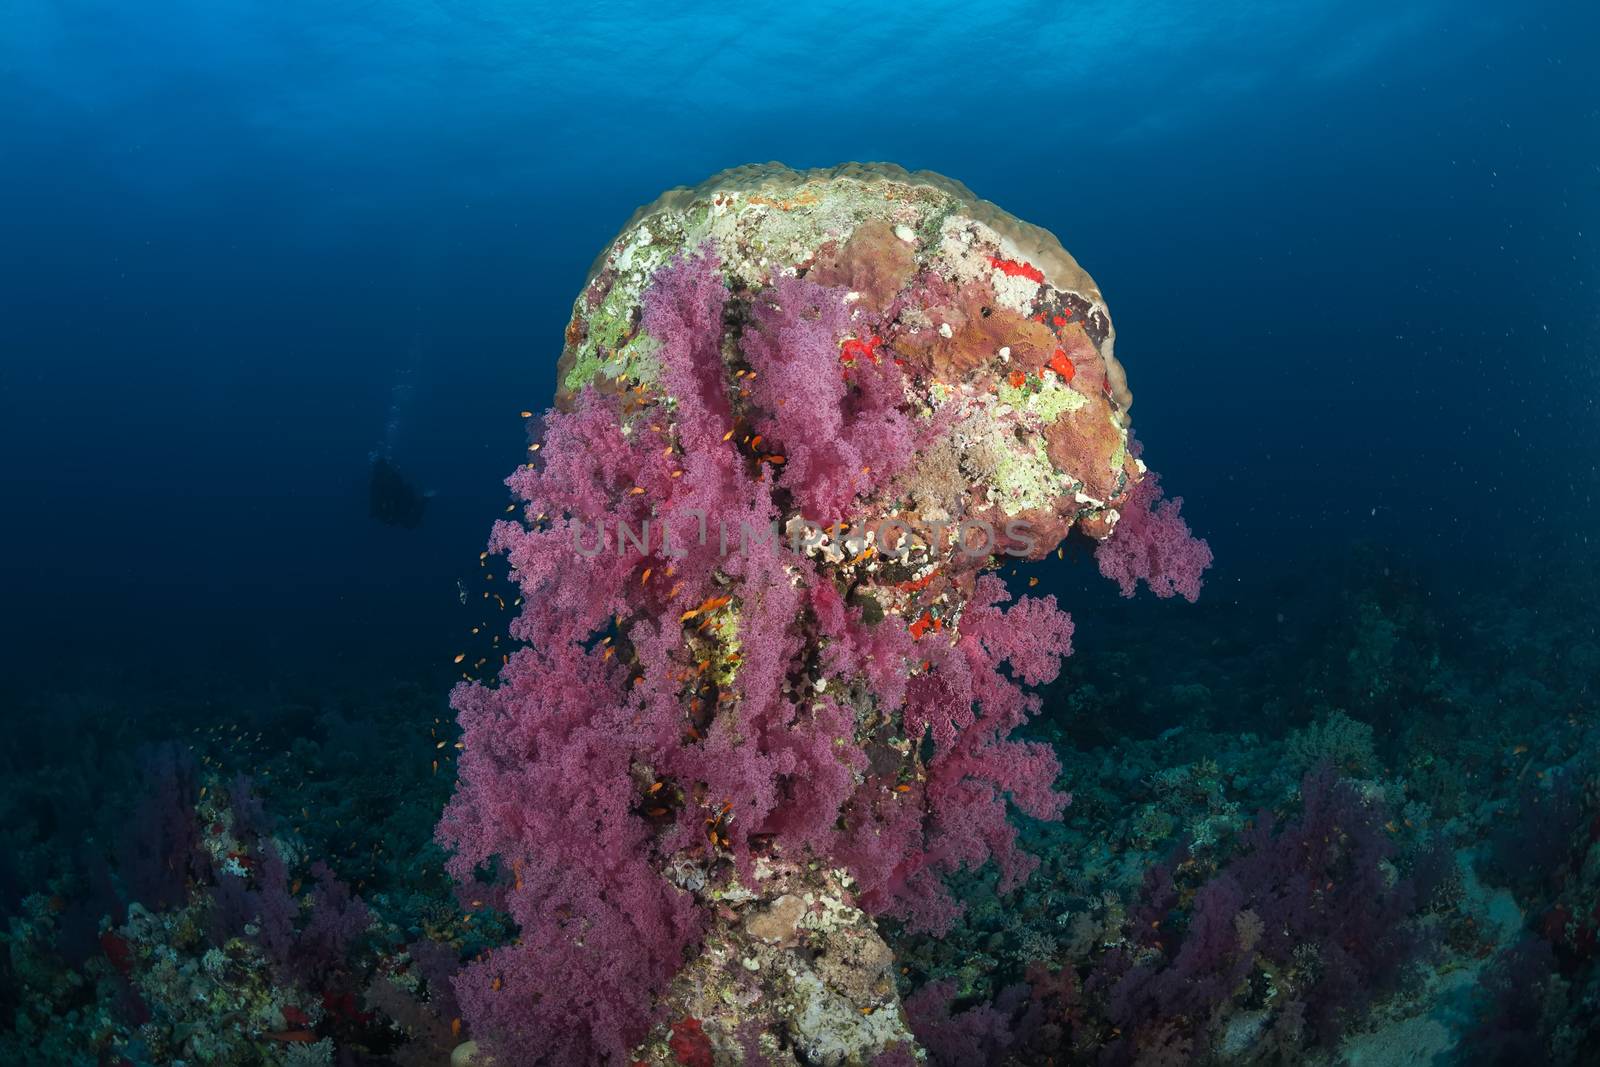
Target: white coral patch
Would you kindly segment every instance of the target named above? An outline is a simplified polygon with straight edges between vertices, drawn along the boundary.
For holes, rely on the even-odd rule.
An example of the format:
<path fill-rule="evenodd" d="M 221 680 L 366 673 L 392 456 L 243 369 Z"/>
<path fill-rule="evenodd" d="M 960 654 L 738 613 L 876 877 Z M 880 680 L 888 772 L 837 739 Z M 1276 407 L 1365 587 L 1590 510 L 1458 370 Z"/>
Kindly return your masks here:
<path fill-rule="evenodd" d="M 615 261 L 615 265 L 618 270 L 627 271 L 633 269 L 636 256 L 645 248 L 653 243 L 654 237 L 648 227 L 640 226 L 629 245 L 618 255 Z"/>
<path fill-rule="evenodd" d="M 1042 285 L 1022 275 L 1009 275 L 997 267 L 991 267 L 990 280 L 995 292 L 997 303 L 1012 311 L 1025 316 L 1032 312 L 1034 302 Z"/>
<path fill-rule="evenodd" d="M 957 285 L 985 276 L 990 269 L 987 257 L 974 249 L 975 231 L 988 229 L 961 215 L 950 215 L 942 224 L 939 237 L 938 250 L 945 272 Z"/>

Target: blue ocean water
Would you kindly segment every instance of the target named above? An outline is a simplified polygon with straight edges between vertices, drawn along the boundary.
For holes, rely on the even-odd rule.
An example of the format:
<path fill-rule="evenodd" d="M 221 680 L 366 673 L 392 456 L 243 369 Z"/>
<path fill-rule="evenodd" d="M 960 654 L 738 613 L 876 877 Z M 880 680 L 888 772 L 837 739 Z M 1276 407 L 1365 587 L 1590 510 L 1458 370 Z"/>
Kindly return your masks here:
<path fill-rule="evenodd" d="M 125 6 L 22 2 L 3 16 L 4 396 L 8 480 L 6 656 L 22 668 L 148 642 L 141 655 L 196 656 L 244 646 L 297 657 L 315 648 L 425 648 L 467 549 L 476 544 L 522 430 L 515 412 L 546 399 L 564 320 L 589 260 L 639 202 L 728 166 L 774 158 L 798 167 L 877 158 L 945 173 L 1060 236 L 1108 294 L 1137 396 L 1137 425 L 1219 552 L 1218 586 L 1276 559 L 1361 538 L 1492 560 L 1583 544 L 1595 486 L 1590 248 L 1600 183 L 1591 151 L 1597 85 L 1582 58 L 1596 26 L 1581 5 L 1332 4 L 1223 6 L 1104 4 L 889 10 L 853 5 L 760 6 L 662 16 L 652 4 L 579 9 L 331 4 Z M 371 530 L 360 502 L 366 459 L 415 350 L 414 393 L 395 445 L 415 480 L 438 492 L 429 529 L 407 538 Z"/>
<path fill-rule="evenodd" d="M 1408 611 L 1432 612 L 1441 649 L 1482 639 L 1515 606 L 1520 636 L 1592 643 L 1600 504 L 1600 343 L 1595 245 L 1600 229 L 1600 8 L 1567 2 L 1040 3 L 605 5 L 231 0 L 130 6 L 93 0 L 14 0 L 0 9 L 0 603 L 0 692 L 15 712 L 13 818 L 29 847 L 86 831 L 112 799 L 37 784 L 94 778 L 71 739 L 40 740 L 70 699 L 107 767 L 160 734 L 174 706 L 224 722 L 245 704 L 273 753 L 293 751 L 296 731 L 257 705 L 317 706 L 332 693 L 416 683 L 416 737 L 442 718 L 484 540 L 525 446 L 522 412 L 550 402 L 563 331 L 590 262 L 640 202 L 729 166 L 775 159 L 799 168 L 875 159 L 944 173 L 1059 237 L 1106 293 L 1134 393 L 1133 426 L 1217 559 L 1200 606 L 1122 601 L 1080 565 L 1047 576 L 1078 620 L 1079 671 L 1110 663 L 1158 689 L 1192 679 L 1161 657 L 1206 659 L 1202 638 L 1260 669 L 1232 693 L 1233 666 L 1209 673 L 1210 724 L 1269 733 L 1316 717 L 1301 655 L 1353 658 L 1324 616 L 1352 597 L 1353 570 L 1409 589 Z M 1536 665 L 1459 715 L 1513 747 L 1524 722 L 1594 716 L 1594 689 L 1553 680 L 1563 649 L 1543 647 Z M 428 502 L 414 530 L 372 521 L 367 487 L 373 452 L 386 453 Z M 385 720 L 351 751 L 374 753 L 412 725 Z M 449 793 L 423 751 L 414 757 L 436 803 Z M 1078 720 L 1079 744 L 1103 745 L 1105 726 Z M 1162 728 L 1164 705 L 1139 711 L 1144 736 Z M 1515 729 L 1483 718 L 1519 699 Z M 1590 958 L 1557 944 L 1570 979 Z M 8 909 L 38 885 L 6 885 Z M 1403 752 L 1389 772 L 1417 780 Z"/>

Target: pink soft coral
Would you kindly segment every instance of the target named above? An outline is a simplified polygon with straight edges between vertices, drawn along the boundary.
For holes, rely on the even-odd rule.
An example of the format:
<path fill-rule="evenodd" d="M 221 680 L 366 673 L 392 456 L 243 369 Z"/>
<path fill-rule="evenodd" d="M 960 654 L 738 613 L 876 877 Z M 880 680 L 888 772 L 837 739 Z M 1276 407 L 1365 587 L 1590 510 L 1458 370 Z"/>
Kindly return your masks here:
<path fill-rule="evenodd" d="M 1040 704 L 1024 687 L 1050 682 L 1071 649 L 1072 623 L 1051 598 L 1010 600 L 998 577 L 978 576 L 937 638 L 914 630 L 901 614 L 866 611 L 819 561 L 769 533 L 784 505 L 836 519 L 908 463 L 940 419 L 922 420 L 906 405 L 903 374 L 887 344 L 840 348 L 862 331 L 841 291 L 782 275 L 734 309 L 714 255 L 681 255 L 657 272 L 644 300 L 642 330 L 657 346 L 662 389 L 643 418 L 620 396 L 585 388 L 569 410 L 549 413 L 539 460 L 508 479 L 522 516 L 496 525 L 489 547 L 507 558 L 523 601 L 510 633 L 523 642 L 493 684 L 461 684 L 451 698 L 464 732 L 459 784 L 437 832 L 468 892 L 508 911 L 521 937 L 471 964 L 456 983 L 472 1034 L 508 1063 L 621 1060 L 661 1017 L 660 997 L 715 914 L 667 871 L 752 881 L 759 851 L 849 867 L 864 907 L 928 930 L 946 929 L 961 912 L 943 876 L 995 859 L 1009 888 L 1033 869 L 1007 816 L 1011 804 L 1036 818 L 1058 818 L 1068 799 L 1053 789 L 1058 767 L 1051 749 L 1011 737 Z M 1146 579 L 1159 591 L 1198 592 L 1199 554 L 1172 554 L 1173 529 L 1187 535 L 1174 506 L 1123 522 L 1101 568 Z M 745 315 L 741 346 L 722 343 L 736 312 Z M 755 375 L 732 379 L 729 361 L 743 357 Z M 619 542 L 622 528 L 641 535 L 644 547 Z"/>
<path fill-rule="evenodd" d="M 751 304 L 751 326 L 743 336 L 743 351 L 756 375 L 749 386 L 759 415 L 756 428 L 787 456 L 783 482 L 804 517 L 826 523 L 849 517 L 850 504 L 859 496 L 887 482 L 913 456 L 922 439 L 904 405 L 903 373 L 887 350 L 858 336 L 869 328 L 865 316 L 853 311 L 845 289 L 825 287 L 801 278 L 779 275 Z"/>
<path fill-rule="evenodd" d="M 1096 547 L 1095 557 L 1102 575 L 1118 583 L 1123 596 L 1132 597 L 1140 580 L 1157 596 L 1165 599 L 1179 594 L 1192 603 L 1197 600 L 1203 583 L 1203 572 L 1211 566 L 1214 557 L 1206 541 L 1193 536 L 1180 513 L 1182 498 L 1163 499 L 1157 474 L 1149 471 L 1132 491 L 1111 536 Z"/>

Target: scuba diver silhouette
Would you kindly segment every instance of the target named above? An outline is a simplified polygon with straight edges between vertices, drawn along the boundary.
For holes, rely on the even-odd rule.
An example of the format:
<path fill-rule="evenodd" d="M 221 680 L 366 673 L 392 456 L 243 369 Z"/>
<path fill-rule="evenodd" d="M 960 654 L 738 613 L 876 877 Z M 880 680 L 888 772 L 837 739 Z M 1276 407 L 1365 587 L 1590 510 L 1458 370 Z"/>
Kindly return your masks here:
<path fill-rule="evenodd" d="M 391 458 L 414 393 L 414 383 L 427 345 L 420 334 L 414 334 L 408 347 L 406 358 L 398 370 L 392 388 L 382 442 L 370 453 L 369 508 L 371 517 L 389 526 L 414 529 L 421 525 L 428 501 L 434 492 L 419 492 L 402 474 Z"/>
<path fill-rule="evenodd" d="M 369 506 L 371 517 L 387 525 L 413 529 L 421 524 L 430 494 L 418 492 L 385 455 L 375 455 L 372 460 L 369 487 Z"/>

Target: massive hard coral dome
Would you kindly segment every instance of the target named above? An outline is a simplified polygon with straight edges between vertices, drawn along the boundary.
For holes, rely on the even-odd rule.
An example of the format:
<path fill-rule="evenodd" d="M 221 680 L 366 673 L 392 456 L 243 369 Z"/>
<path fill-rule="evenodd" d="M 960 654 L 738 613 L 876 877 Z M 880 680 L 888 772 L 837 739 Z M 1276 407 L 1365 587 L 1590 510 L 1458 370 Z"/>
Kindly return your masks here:
<path fill-rule="evenodd" d="M 1130 391 L 1114 351 L 1115 331 L 1096 284 L 1049 232 L 1017 219 L 948 178 L 886 164 L 848 164 L 825 170 L 798 171 L 770 163 L 727 170 L 698 185 L 673 190 L 640 209 L 596 262 L 575 307 L 558 370 L 558 403 L 568 407 L 583 388 L 617 393 L 660 378 L 659 341 L 645 326 L 644 301 L 657 271 L 678 253 L 706 248 L 715 254 L 733 309 L 724 340 L 729 373 L 750 368 L 751 319 L 762 314 L 762 294 L 799 278 L 809 291 L 829 293 L 820 304 L 843 336 L 828 339 L 828 359 L 854 391 L 872 391 L 850 375 L 882 377 L 867 366 L 889 360 L 901 373 L 877 392 L 904 390 L 895 402 L 939 430 L 916 458 L 877 449 L 881 464 L 859 463 L 847 481 L 795 503 L 845 507 L 836 490 L 882 513 L 898 500 L 925 516 L 1002 525 L 1011 518 L 1038 531 L 1024 555 L 1047 553 L 1075 523 L 1096 540 L 1106 537 L 1142 467 L 1127 448 Z M 824 449 L 838 462 L 861 458 L 824 440 L 835 429 L 800 418 L 786 438 L 762 437 L 792 454 Z M 783 415 L 757 385 L 747 421 L 751 426 Z M 809 464 L 788 479 L 792 487 L 808 481 Z M 791 376 L 820 374 L 814 358 Z M 844 515 L 807 513 L 827 523 Z"/>
<path fill-rule="evenodd" d="M 1075 295 L 1089 312 L 1080 323 L 1095 338 L 1117 406 L 1124 412 L 1132 405 L 1125 374 L 1113 355 L 1114 329 L 1097 286 L 1051 232 L 1016 218 L 993 203 L 981 200 L 960 182 L 929 171 L 912 172 L 889 163 L 847 163 L 832 168 L 797 171 L 776 162 L 729 168 L 694 186 L 674 188 L 636 211 L 609 248 L 596 259 L 573 324 L 587 320 L 598 296 L 608 293 L 619 275 L 634 275 L 670 254 L 674 242 L 681 248 L 709 238 L 724 246 L 743 245 L 755 258 L 730 262 L 730 273 L 760 285 L 772 264 L 799 264 L 828 247 L 825 259 L 837 265 L 839 247 L 858 231 L 873 235 L 905 227 L 925 237 L 942 236 L 945 220 L 970 221 L 991 236 L 997 252 L 1009 252 L 990 264 L 1004 277 L 1051 285 L 1057 292 Z M 563 393 L 575 387 L 567 383 L 580 347 L 569 343 L 562 361 Z M 912 261 L 896 251 L 890 260 Z M 594 288 L 610 272 L 611 278 Z"/>
<path fill-rule="evenodd" d="M 524 507 L 492 536 L 522 594 L 511 653 L 495 685 L 463 684 L 453 697 L 464 731 L 460 786 L 439 829 L 456 875 L 505 909 L 521 928 L 520 941 L 470 965 L 457 984 L 472 1033 L 509 1062 L 669 1061 L 688 1032 L 729 1063 L 796 1050 L 804 1063 L 860 1062 L 911 1043 L 874 915 L 941 931 L 961 914 L 943 876 L 995 860 L 1009 888 L 1033 870 L 1007 817 L 1010 805 L 1041 819 L 1062 814 L 1053 752 L 1011 736 L 1040 703 L 1024 687 L 1051 682 L 1070 647 L 1071 623 L 1051 597 L 1016 600 L 987 568 L 999 555 L 1042 558 L 1073 528 L 1115 540 L 1119 512 L 1146 475 L 1127 434 L 1128 393 L 1100 292 L 1053 238 L 933 175 L 854 165 L 805 173 L 772 166 L 733 170 L 644 207 L 598 260 L 567 328 L 557 400 L 535 458 L 508 481 Z M 1114 569 L 1119 580 L 1160 582 L 1164 560 L 1201 557 L 1153 550 L 1154 535 Z"/>

